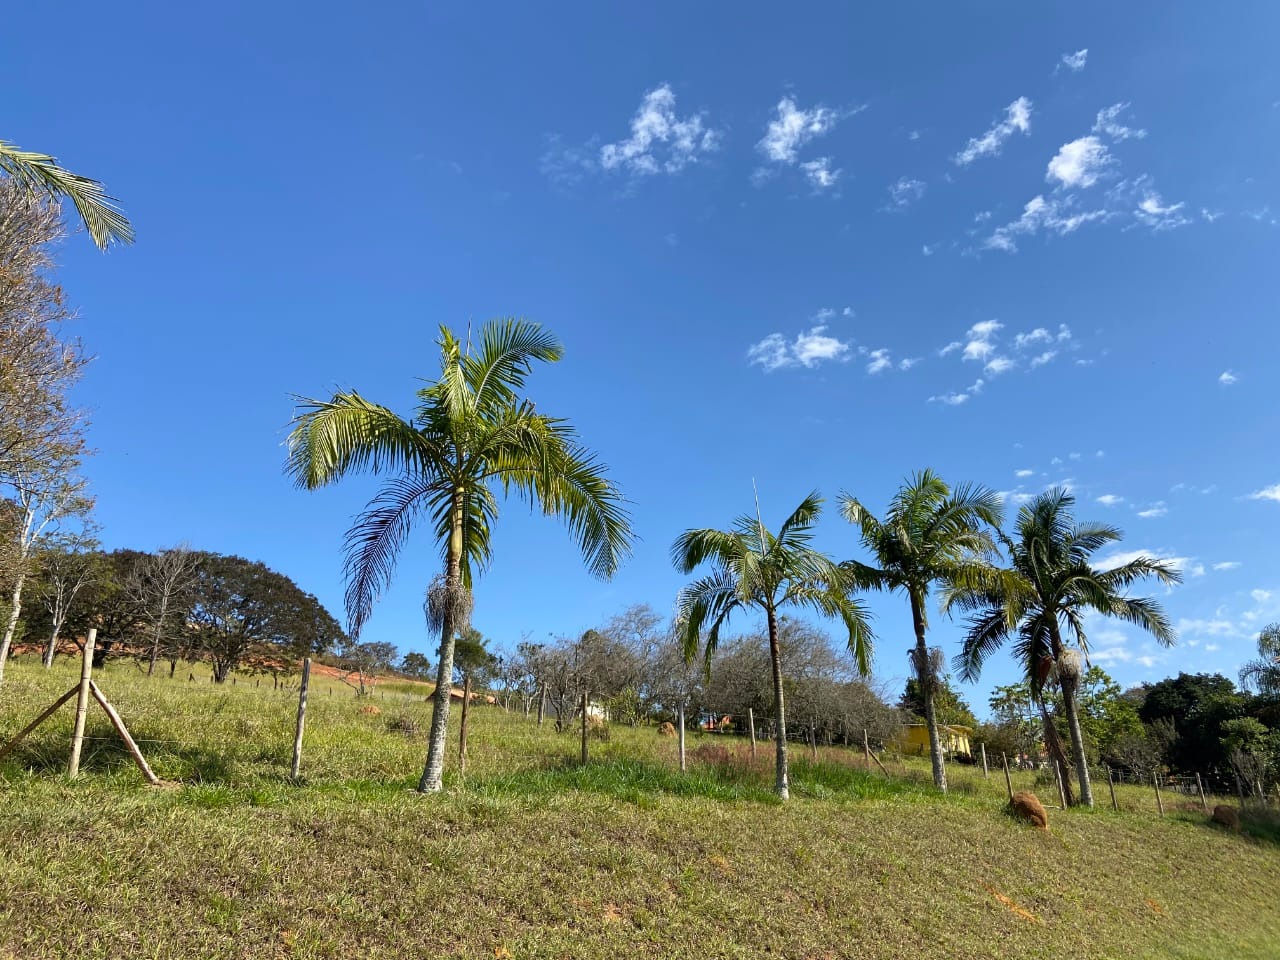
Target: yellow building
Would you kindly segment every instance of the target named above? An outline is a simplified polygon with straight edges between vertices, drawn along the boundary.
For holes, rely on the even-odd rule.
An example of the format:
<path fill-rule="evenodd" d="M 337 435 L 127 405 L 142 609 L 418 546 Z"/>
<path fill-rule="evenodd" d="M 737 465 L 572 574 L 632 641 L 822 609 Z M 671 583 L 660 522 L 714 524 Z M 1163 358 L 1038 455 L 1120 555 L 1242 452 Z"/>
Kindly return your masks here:
<path fill-rule="evenodd" d="M 888 746 L 905 755 L 918 755 L 923 756 L 929 754 L 929 739 L 926 725 L 922 723 L 905 724 L 898 735 Z M 944 751 L 949 754 L 971 755 L 971 744 L 972 728 L 959 725 L 939 725 L 938 729 Z"/>

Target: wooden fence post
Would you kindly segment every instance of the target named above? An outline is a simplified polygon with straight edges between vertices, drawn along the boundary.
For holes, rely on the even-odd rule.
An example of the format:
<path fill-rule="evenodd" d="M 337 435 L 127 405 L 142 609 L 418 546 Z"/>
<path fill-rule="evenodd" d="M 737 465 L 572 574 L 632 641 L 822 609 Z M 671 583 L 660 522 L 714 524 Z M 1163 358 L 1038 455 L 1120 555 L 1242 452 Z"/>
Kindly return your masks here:
<path fill-rule="evenodd" d="M 585 689 L 582 695 L 581 706 L 582 713 L 581 724 L 581 761 L 583 765 L 587 764 L 589 759 L 588 736 L 588 719 L 587 714 L 589 702 L 588 693 Z"/>
<path fill-rule="evenodd" d="M 1119 809 L 1114 787 L 1114 782 L 1111 769 L 1108 763 L 1107 768 L 1107 772 L 1108 784 L 1113 808 L 1117 813 Z"/>
<path fill-rule="evenodd" d="M 985 743 L 986 742 L 980 743 L 982 762 L 984 774 L 984 779 L 989 779 L 989 773 L 987 753 Z"/>
<path fill-rule="evenodd" d="M 469 712 L 471 696 L 471 676 L 468 672 L 464 677 L 463 702 L 460 722 L 459 739 L 459 776 L 465 776 L 467 760 L 467 739 Z"/>
<path fill-rule="evenodd" d="M 1159 777 L 1157 772 L 1153 771 L 1153 783 L 1155 791 L 1156 802 L 1160 816 L 1164 817 L 1164 810 L 1159 785 Z"/>
<path fill-rule="evenodd" d="M 678 709 L 678 748 L 679 768 L 681 772 L 686 772 L 686 766 L 685 725 L 685 705 L 682 700 Z"/>
<path fill-rule="evenodd" d="M 1067 807 L 1066 797 L 1064 783 L 1064 772 L 1056 761 L 1051 761 L 1055 772 L 1055 777 L 1060 797 L 1061 809 L 1065 811 Z"/>
<path fill-rule="evenodd" d="M 1202 802 L 1202 807 L 1205 812 L 1208 812 L 1208 807 L 1207 800 L 1201 776 L 1197 771 L 1195 775 L 1199 795 Z"/>
<path fill-rule="evenodd" d="M 1002 761 L 1006 782 L 1009 799 L 1012 801 L 1013 795 L 1011 780 L 1007 759 L 1007 755 L 1002 751 Z"/>
<path fill-rule="evenodd" d="M 809 729 L 809 735 L 811 754 L 811 760 L 816 761 L 817 757 L 816 742 L 816 735 L 814 725 L 810 722 Z"/>
<path fill-rule="evenodd" d="M 303 738 L 312 658 L 307 657 L 303 661 L 294 741 L 291 768 L 291 779 L 296 781 L 299 775 L 302 752 Z"/>
<path fill-rule="evenodd" d="M 89 629 L 83 654 L 81 678 L 77 694 L 76 708 L 68 769 L 69 778 L 78 777 L 82 750 L 83 738 L 90 688 L 93 655 L 97 632 L 96 628 Z"/>
<path fill-rule="evenodd" d="M 749 707 L 748 714 L 750 742 L 751 756 L 753 761 L 755 760 L 757 751 L 756 734 L 753 709 Z"/>
<path fill-rule="evenodd" d="M 89 686 L 92 694 L 107 715 L 109 720 L 123 741 L 128 751 L 140 769 L 144 777 L 150 785 L 158 787 L 161 783 L 149 766 L 116 710 L 107 700 L 94 682 L 90 679 Z"/>

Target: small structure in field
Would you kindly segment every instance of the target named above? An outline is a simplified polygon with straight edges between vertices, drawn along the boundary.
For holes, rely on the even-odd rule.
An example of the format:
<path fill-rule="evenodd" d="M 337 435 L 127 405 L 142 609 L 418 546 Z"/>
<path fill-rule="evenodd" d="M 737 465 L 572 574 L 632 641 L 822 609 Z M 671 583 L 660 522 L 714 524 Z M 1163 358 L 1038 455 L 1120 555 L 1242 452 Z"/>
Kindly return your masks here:
<path fill-rule="evenodd" d="M 1047 813 L 1039 799 L 1032 791 L 1020 791 L 1014 794 L 1009 804 L 1009 809 L 1012 815 L 1029 823 L 1039 829 L 1047 831 L 1048 827 Z"/>
<path fill-rule="evenodd" d="M 930 750 L 927 725 L 920 723 L 904 724 L 899 733 L 890 742 L 889 746 L 901 754 L 908 756 L 927 756 Z M 972 728 L 960 725 L 948 725 L 938 724 L 938 731 L 944 752 L 953 755 L 971 756 L 971 738 L 973 734 Z"/>
<path fill-rule="evenodd" d="M 677 734 L 674 725 L 669 722 L 664 722 L 659 725 L 657 732 L 659 736 L 668 737 L 673 737 Z"/>
<path fill-rule="evenodd" d="M 1215 806 L 1211 817 L 1212 821 L 1234 831 L 1240 831 L 1240 821 L 1238 812 L 1234 807 L 1224 804 L 1220 804 Z"/>

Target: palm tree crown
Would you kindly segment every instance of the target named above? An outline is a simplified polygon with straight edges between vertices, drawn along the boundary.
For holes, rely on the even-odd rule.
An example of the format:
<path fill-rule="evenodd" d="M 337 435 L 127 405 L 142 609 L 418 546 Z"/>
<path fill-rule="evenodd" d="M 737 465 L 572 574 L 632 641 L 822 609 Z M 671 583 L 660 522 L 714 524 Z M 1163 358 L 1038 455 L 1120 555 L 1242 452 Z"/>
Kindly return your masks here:
<path fill-rule="evenodd" d="M 1268 696 L 1280 696 L 1280 623 L 1272 623 L 1262 629 L 1257 640 L 1258 658 L 1247 662 L 1241 669 L 1240 675 L 1241 686 L 1247 689 L 1256 688 L 1260 694 Z"/>
<path fill-rule="evenodd" d="M 102 250 L 112 242 L 132 243 L 134 238 L 133 227 L 107 194 L 102 183 L 63 169 L 52 156 L 23 150 L 0 139 L 0 169 L 32 195 L 44 195 L 54 200 L 64 197 L 71 200 L 80 215 L 93 242 Z"/>

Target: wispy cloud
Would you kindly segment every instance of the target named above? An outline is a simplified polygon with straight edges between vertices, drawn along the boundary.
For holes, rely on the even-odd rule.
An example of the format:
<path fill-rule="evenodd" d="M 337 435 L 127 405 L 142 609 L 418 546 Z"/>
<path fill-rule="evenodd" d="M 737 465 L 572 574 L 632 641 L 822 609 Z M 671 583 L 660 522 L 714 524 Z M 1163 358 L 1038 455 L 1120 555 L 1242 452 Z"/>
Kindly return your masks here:
<path fill-rule="evenodd" d="M 1099 111 L 1092 129 L 1094 133 L 1103 133 L 1115 141 L 1121 141 L 1132 138 L 1139 139 L 1145 138 L 1148 132 L 1144 129 L 1137 129 L 1128 127 L 1118 122 L 1118 118 L 1130 105 L 1126 102 L 1121 102 Z"/>
<path fill-rule="evenodd" d="M 823 157 L 816 160 L 804 162 L 800 166 L 809 182 L 814 188 L 815 192 L 820 192 L 834 187 L 838 180 L 842 171 L 838 169 L 831 170 L 831 157 Z"/>
<path fill-rule="evenodd" d="M 1163 501 L 1159 501 L 1145 509 L 1137 511 L 1137 516 L 1141 518 L 1148 519 L 1161 517 L 1167 514 L 1167 507 Z"/>
<path fill-rule="evenodd" d="M 956 165 L 965 166 L 982 157 L 999 155 L 1005 142 L 1016 132 L 1029 133 L 1032 102 L 1024 96 L 1019 98 L 1005 108 L 1005 117 L 980 136 L 971 138 L 963 149 L 952 158 Z"/>
<path fill-rule="evenodd" d="M 669 174 L 678 173 L 701 156 L 717 149 L 720 134 L 706 125 L 703 113 L 680 117 L 676 112 L 676 96 L 669 84 L 663 84 L 645 94 L 639 107 L 630 124 L 631 136 L 624 140 L 602 146 L 599 157 L 600 167 L 606 171 L 622 170 L 638 175 Z"/>
<path fill-rule="evenodd" d="M 1117 551 L 1094 562 L 1096 568 L 1104 571 L 1116 568 L 1140 559 L 1151 559 L 1164 561 L 1174 569 L 1189 577 L 1200 577 L 1205 575 L 1205 568 L 1203 564 L 1190 557 L 1175 555 L 1167 551 L 1155 551 L 1148 549 Z"/>
<path fill-rule="evenodd" d="M 1060 186 L 1071 188 L 1087 188 L 1094 184 L 1112 161 L 1106 145 L 1096 136 L 1085 136 L 1062 145 L 1057 154 L 1049 161 L 1045 179 L 1050 182 L 1057 181 Z"/>
<path fill-rule="evenodd" d="M 1219 375 L 1218 380 L 1219 383 L 1225 386 L 1231 386 L 1238 382 L 1238 376 L 1230 370 L 1226 370 Z"/>
<path fill-rule="evenodd" d="M 1257 500 L 1267 500 L 1276 502 L 1280 502 L 1280 483 L 1263 488 L 1248 495 L 1248 499 Z"/>
<path fill-rule="evenodd" d="M 929 397 L 929 402 L 936 402 L 951 406 L 962 405 L 981 392 L 985 384 L 983 379 L 978 379 L 968 388 L 964 390 L 945 394 L 937 395 Z"/>
<path fill-rule="evenodd" d="M 772 333 L 747 349 L 748 364 L 762 366 L 766 372 L 793 366 L 814 367 L 823 362 L 846 360 L 850 355 L 852 345 L 827 334 L 827 326 L 818 324 L 797 335 L 794 340 L 789 340 L 780 333 Z"/>
<path fill-rule="evenodd" d="M 1086 67 L 1089 49 L 1085 48 L 1071 53 L 1066 53 L 1061 56 L 1059 63 L 1060 68 L 1064 67 L 1073 72 L 1080 72 Z"/>
<path fill-rule="evenodd" d="M 923 197 L 926 190 L 926 185 L 923 181 L 903 177 L 889 186 L 890 206 L 885 209 L 903 210 Z"/>
<path fill-rule="evenodd" d="M 799 166 L 816 193 L 829 190 L 837 183 L 842 171 L 833 167 L 834 161 L 829 155 L 800 163 L 799 157 L 800 149 L 809 142 L 830 132 L 842 116 L 840 112 L 822 105 L 806 109 L 800 108 L 794 98 L 785 95 L 776 106 L 774 119 L 768 123 L 764 135 L 757 145 L 757 149 L 768 162 L 776 166 Z M 769 170 L 763 168 L 756 171 L 755 178 L 758 183 L 768 178 Z"/>
<path fill-rule="evenodd" d="M 1135 217 L 1144 224 L 1158 230 L 1171 229 L 1191 223 L 1189 219 L 1181 213 L 1185 205 L 1181 202 L 1175 204 L 1165 205 L 1159 193 L 1153 190 L 1146 193 L 1134 213 Z"/>
<path fill-rule="evenodd" d="M 994 339 L 1004 325 L 999 321 L 995 319 L 976 323 L 969 329 L 962 353 L 962 359 L 967 360 L 985 361 L 995 350 Z M 944 350 L 944 355 L 952 349 L 953 345 L 949 344 Z"/>
<path fill-rule="evenodd" d="M 1096 498 L 1096 502 L 1104 506 L 1109 507 L 1116 506 L 1124 502 L 1124 497 L 1113 494 L 1104 494 Z"/>
<path fill-rule="evenodd" d="M 1241 567 L 1241 563 L 1237 561 L 1223 561 L 1212 564 L 1212 570 L 1221 572 L 1233 570 Z"/>
<path fill-rule="evenodd" d="M 1019 469 L 1015 471 L 1015 476 L 1019 478 L 1025 478 L 1033 476 L 1035 471 L 1030 469 Z"/>
<path fill-rule="evenodd" d="M 1082 226 L 1093 221 L 1106 219 L 1109 215 L 1108 211 L 1101 209 L 1076 212 L 1074 208 L 1074 197 L 1047 200 L 1041 194 L 1026 203 L 1019 219 L 996 229 L 983 243 L 984 248 L 1000 250 L 1011 253 L 1017 251 L 1017 237 L 1034 235 L 1042 230 L 1062 235 L 1070 234 Z"/>

